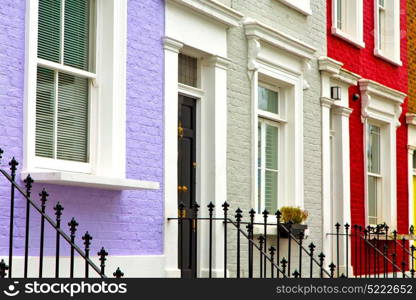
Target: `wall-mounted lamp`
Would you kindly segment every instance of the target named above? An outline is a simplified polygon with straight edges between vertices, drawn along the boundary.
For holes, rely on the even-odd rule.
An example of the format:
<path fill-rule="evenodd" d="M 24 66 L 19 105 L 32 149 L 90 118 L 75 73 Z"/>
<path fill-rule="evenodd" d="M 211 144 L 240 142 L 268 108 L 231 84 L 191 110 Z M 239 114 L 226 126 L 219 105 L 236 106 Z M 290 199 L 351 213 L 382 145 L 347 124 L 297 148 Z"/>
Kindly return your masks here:
<path fill-rule="evenodd" d="M 341 100 L 341 88 L 337 86 L 333 86 L 332 88 L 331 86 L 331 99 L 336 100 Z"/>
<path fill-rule="evenodd" d="M 360 95 L 356 93 L 355 95 L 354 93 L 352 97 L 353 101 L 356 101 L 360 99 Z"/>

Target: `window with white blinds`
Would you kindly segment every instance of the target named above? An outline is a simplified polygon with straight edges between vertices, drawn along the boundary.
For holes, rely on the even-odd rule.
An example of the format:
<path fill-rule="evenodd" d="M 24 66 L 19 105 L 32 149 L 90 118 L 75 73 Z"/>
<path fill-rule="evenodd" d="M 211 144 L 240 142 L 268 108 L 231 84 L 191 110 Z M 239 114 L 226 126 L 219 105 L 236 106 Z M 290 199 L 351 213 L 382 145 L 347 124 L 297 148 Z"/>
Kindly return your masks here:
<path fill-rule="evenodd" d="M 371 225 L 376 225 L 382 223 L 382 213 L 383 207 L 381 191 L 382 178 L 381 169 L 381 132 L 380 127 L 369 124 L 367 130 L 367 158 L 368 188 L 367 207 L 368 223 Z"/>
<path fill-rule="evenodd" d="M 89 119 L 90 112 L 89 98 L 91 81 L 95 78 L 93 61 L 94 45 L 92 37 L 94 30 L 94 1 L 88 0 L 39 0 L 38 23 L 38 38 L 37 53 L 38 59 L 36 91 L 36 128 L 35 151 L 36 156 L 47 158 L 85 163 L 89 162 Z"/>
<path fill-rule="evenodd" d="M 262 212 L 265 208 L 270 212 L 276 212 L 278 208 L 279 198 L 279 177 L 280 168 L 279 164 L 280 130 L 281 125 L 278 120 L 280 111 L 279 99 L 279 95 L 277 91 L 263 86 L 258 86 L 258 109 L 259 113 L 258 120 L 258 132 L 257 165 L 257 181 L 258 185 L 257 206 L 258 212 Z"/>

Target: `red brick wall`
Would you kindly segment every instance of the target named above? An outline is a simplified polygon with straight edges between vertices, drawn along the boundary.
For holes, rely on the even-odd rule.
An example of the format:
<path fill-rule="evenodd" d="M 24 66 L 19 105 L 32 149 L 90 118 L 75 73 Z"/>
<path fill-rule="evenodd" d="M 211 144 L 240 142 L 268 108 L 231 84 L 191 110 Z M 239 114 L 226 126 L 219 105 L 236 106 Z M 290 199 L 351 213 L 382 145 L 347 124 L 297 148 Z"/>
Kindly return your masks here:
<path fill-rule="evenodd" d="M 408 61 L 409 91 L 408 96 L 409 94 L 409 112 L 416 113 L 416 1 L 407 1 L 407 23 L 408 55 Z"/>
<path fill-rule="evenodd" d="M 328 56 L 336 60 L 344 63 L 344 68 L 360 75 L 364 78 L 373 80 L 387 86 L 406 93 L 408 92 L 407 64 L 406 12 L 406 0 L 401 0 L 401 59 L 403 63 L 403 67 L 397 67 L 378 58 L 373 55 L 374 45 L 374 0 L 364 0 L 364 40 L 366 47 L 363 49 L 359 49 L 351 44 L 331 35 L 332 15 L 332 0 L 328 0 L 327 11 L 327 22 Z M 354 102 L 351 97 L 352 93 L 358 93 L 358 87 L 352 87 L 350 91 L 350 106 L 353 110 L 350 120 L 351 185 L 351 212 L 352 224 L 364 224 L 364 161 L 363 138 L 363 125 L 361 121 L 361 100 Z M 407 100 L 403 106 L 403 113 L 400 119 L 402 125 L 397 129 L 397 220 L 399 233 L 408 229 L 408 205 L 407 182 L 407 127 L 405 123 L 405 115 L 407 111 Z"/>

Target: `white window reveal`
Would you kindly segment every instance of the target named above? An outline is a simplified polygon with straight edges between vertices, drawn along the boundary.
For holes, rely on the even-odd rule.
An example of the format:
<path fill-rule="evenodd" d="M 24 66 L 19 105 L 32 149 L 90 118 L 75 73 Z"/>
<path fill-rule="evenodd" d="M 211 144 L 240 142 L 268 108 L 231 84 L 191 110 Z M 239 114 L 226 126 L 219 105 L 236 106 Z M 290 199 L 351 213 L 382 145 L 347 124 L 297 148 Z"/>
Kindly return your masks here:
<path fill-rule="evenodd" d="M 383 205 L 381 189 L 382 180 L 381 165 L 381 131 L 380 127 L 373 125 L 369 124 L 367 128 L 367 165 L 368 195 L 367 199 L 368 224 L 372 226 L 382 223 L 383 219 Z"/>
<path fill-rule="evenodd" d="M 268 88 L 263 85 L 259 85 L 258 90 L 258 151 L 257 153 L 258 157 L 257 161 L 258 175 L 257 181 L 258 185 L 258 189 L 257 208 L 259 213 L 266 209 L 272 213 L 276 212 L 279 206 L 279 192 L 281 188 L 280 179 L 280 163 L 281 155 L 279 150 L 281 141 L 281 132 L 280 127 L 285 125 L 281 121 L 281 112 L 279 94 L 278 89 L 274 89 Z"/>
<path fill-rule="evenodd" d="M 123 189 L 158 188 L 158 183 L 130 179 L 126 179 L 126 69 L 127 1 L 75 0 L 27 0 L 26 57 L 24 125 L 24 167 L 22 178 L 29 173 L 38 182 L 115 189 Z"/>
<path fill-rule="evenodd" d="M 360 48 L 364 48 L 365 46 L 363 39 L 363 0 L 332 0 L 332 34 L 342 39 L 347 41 Z"/>
<path fill-rule="evenodd" d="M 400 1 L 374 0 L 375 2 L 375 41 L 375 47 L 374 54 L 379 57 L 387 61 L 396 65 L 401 66 L 402 64 L 400 56 Z"/>

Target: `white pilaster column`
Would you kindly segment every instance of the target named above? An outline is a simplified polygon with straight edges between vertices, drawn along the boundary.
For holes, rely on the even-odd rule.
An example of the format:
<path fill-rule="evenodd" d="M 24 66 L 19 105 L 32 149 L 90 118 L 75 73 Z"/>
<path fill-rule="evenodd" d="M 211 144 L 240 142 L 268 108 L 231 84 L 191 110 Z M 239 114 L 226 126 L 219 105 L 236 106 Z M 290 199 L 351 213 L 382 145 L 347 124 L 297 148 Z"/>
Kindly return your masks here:
<path fill-rule="evenodd" d="M 164 251 L 166 261 L 165 266 L 166 277 L 180 277 L 180 271 L 178 267 L 178 225 L 177 221 L 168 221 L 167 218 L 178 216 L 177 181 L 177 155 L 178 143 L 177 138 L 178 116 L 178 57 L 179 51 L 183 46 L 183 44 L 171 38 L 165 37 L 164 42 L 165 67 L 164 86 L 164 93 L 165 97 L 164 104 L 164 163 L 164 198 L 165 210 Z"/>
<path fill-rule="evenodd" d="M 331 148 L 330 133 L 331 115 L 330 110 L 333 103 L 333 99 L 322 97 L 321 100 L 322 128 L 322 198 L 322 207 L 323 225 L 322 230 L 323 238 L 323 252 L 327 254 L 332 253 L 331 242 L 331 237 L 326 234 L 333 232 L 332 216 L 331 189 Z"/>
<path fill-rule="evenodd" d="M 212 56 L 204 60 L 203 87 L 205 94 L 201 108 L 205 112 L 201 114 L 201 133 L 202 137 L 201 146 L 201 164 L 204 164 L 204 172 L 201 177 L 201 196 L 201 207 L 204 215 L 207 211 L 207 205 L 212 201 L 215 206 L 214 214 L 214 218 L 223 218 L 222 204 L 227 200 L 227 88 L 227 70 L 229 63 L 227 59 L 216 56 Z M 223 277 L 224 273 L 224 226 L 221 222 L 215 221 L 213 227 L 213 260 L 212 271 L 213 277 Z M 208 222 L 201 222 L 201 229 L 202 237 L 200 241 L 201 247 L 200 255 L 201 267 L 201 276 L 206 277 L 208 273 L 209 252 L 208 233 Z"/>
<path fill-rule="evenodd" d="M 408 196 L 409 206 L 409 226 L 411 225 L 416 226 L 414 219 L 415 219 L 414 212 L 415 209 L 414 204 L 414 195 L 413 174 L 413 158 L 416 148 L 416 146 L 410 145 L 408 145 L 408 192 L 409 198 Z M 411 125 L 410 127 L 409 125 L 409 131 L 410 129 Z"/>
<path fill-rule="evenodd" d="M 387 224 L 391 224 L 390 226 L 391 230 L 397 229 L 397 157 L 396 152 L 397 142 L 396 138 L 397 126 L 396 122 L 392 122 L 387 126 L 388 136 L 388 149 L 390 157 L 390 160 L 388 160 L 388 164 L 387 171 L 388 169 L 387 179 L 390 184 L 388 188 L 387 199 L 391 199 L 390 200 L 386 213 L 385 211 L 386 216 Z"/>
<path fill-rule="evenodd" d="M 352 109 L 338 106 L 334 108 L 334 113 L 337 117 L 334 126 L 338 127 L 335 130 L 340 133 L 335 137 L 338 146 L 336 150 L 337 154 L 337 159 L 340 164 L 340 172 L 337 174 L 342 174 L 341 178 L 339 178 L 340 196 L 343 198 L 338 202 L 343 206 L 339 207 L 338 215 L 340 218 L 338 222 L 341 224 L 345 224 L 347 223 L 351 225 L 350 199 L 351 195 L 350 188 L 350 145 L 349 122 L 349 118 L 352 112 Z"/>
<path fill-rule="evenodd" d="M 352 112 L 352 109 L 340 106 L 333 106 L 334 119 L 334 129 L 336 133 L 335 137 L 334 158 L 334 168 L 336 169 L 334 181 L 334 186 L 335 190 L 333 202 L 333 208 L 332 212 L 334 216 L 331 232 L 334 232 L 336 222 L 339 222 L 343 226 L 348 223 L 351 226 L 351 211 L 350 200 L 351 196 L 350 181 L 350 146 L 349 123 L 349 118 Z M 351 251 L 348 251 L 348 267 L 346 264 L 345 239 L 343 238 L 340 245 L 341 250 L 340 253 L 341 257 L 340 264 L 340 272 L 346 274 L 346 268 L 349 268 L 348 272 L 351 276 L 352 270 Z M 345 227 L 341 227 L 341 232 L 345 232 Z"/>

